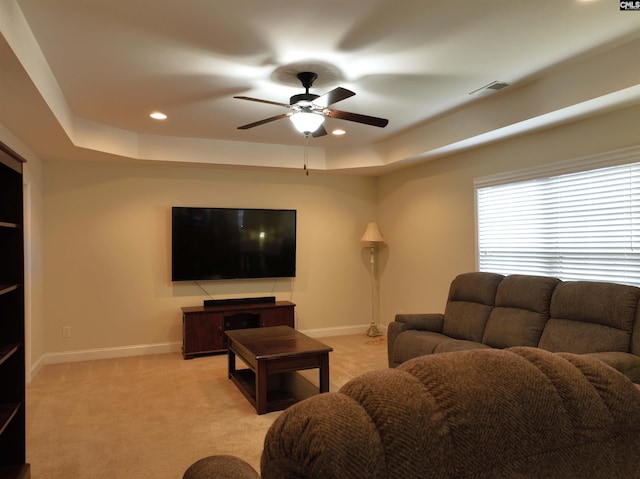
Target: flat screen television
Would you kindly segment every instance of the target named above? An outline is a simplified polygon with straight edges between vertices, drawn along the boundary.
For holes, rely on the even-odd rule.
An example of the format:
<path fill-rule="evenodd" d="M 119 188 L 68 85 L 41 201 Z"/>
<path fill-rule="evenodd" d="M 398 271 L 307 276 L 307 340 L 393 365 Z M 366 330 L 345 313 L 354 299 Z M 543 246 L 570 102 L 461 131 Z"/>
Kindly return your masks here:
<path fill-rule="evenodd" d="M 172 207 L 172 281 L 218 280 L 295 277 L 296 265 L 296 210 L 241 208 Z"/>

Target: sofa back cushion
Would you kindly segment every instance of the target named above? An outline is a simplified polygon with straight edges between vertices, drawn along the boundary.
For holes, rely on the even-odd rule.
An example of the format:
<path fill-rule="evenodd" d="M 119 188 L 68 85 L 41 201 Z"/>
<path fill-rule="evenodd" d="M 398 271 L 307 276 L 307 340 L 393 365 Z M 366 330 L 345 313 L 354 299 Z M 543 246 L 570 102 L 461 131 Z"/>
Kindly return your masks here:
<path fill-rule="evenodd" d="M 618 284 L 582 281 L 560 283 L 555 289 L 551 303 L 550 318 L 546 325 L 538 347 L 554 352 L 588 353 L 612 351 L 629 352 L 632 330 L 638 301 L 640 297 L 640 288 Z"/>
<path fill-rule="evenodd" d="M 481 342 L 487 321 L 495 303 L 495 298 L 498 286 L 505 276 L 496 273 L 480 272 L 473 272 L 459 275 L 452 281 L 444 314 L 443 333 L 453 338 Z"/>
<path fill-rule="evenodd" d="M 552 277 L 525 275 L 509 275 L 499 284 L 496 296 L 495 306 L 491 312 L 485 330 L 482 342 L 495 348 L 504 348 L 516 346 L 522 346 L 537 347 L 545 325 L 550 316 L 550 307 L 552 295 L 560 280 Z"/>

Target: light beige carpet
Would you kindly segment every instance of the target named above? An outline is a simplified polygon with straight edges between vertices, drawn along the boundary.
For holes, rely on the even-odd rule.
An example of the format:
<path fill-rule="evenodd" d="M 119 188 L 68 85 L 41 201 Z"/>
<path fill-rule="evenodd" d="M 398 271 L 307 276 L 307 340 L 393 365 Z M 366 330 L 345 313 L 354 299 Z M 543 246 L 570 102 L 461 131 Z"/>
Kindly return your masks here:
<path fill-rule="evenodd" d="M 27 387 L 27 461 L 31 463 L 32 477 L 52 479 L 180 479 L 188 466 L 202 457 L 217 454 L 233 454 L 247 461 L 259 472 L 259 462 L 265 433 L 280 411 L 259 416 L 227 376 L 227 355 L 210 356 L 184 361 L 179 353 L 158 355 L 71 363 L 44 366 L 38 375 Z M 363 334 L 318 339 L 334 348 L 330 356 L 330 390 L 334 392 L 350 379 L 367 371 L 387 367 L 386 343 L 383 338 L 370 338 Z M 302 373 L 317 385 L 317 369 Z"/>

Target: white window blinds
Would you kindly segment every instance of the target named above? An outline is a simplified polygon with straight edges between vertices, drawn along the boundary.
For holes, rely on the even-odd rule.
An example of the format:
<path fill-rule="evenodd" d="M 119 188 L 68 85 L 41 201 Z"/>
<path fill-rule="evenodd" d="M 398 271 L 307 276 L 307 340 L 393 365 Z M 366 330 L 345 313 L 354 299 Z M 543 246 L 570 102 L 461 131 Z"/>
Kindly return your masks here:
<path fill-rule="evenodd" d="M 532 274 L 553 276 L 565 280 L 603 280 L 640 286 L 640 163 L 613 166 L 483 187 L 476 185 L 478 250 L 479 270 L 510 274 Z"/>

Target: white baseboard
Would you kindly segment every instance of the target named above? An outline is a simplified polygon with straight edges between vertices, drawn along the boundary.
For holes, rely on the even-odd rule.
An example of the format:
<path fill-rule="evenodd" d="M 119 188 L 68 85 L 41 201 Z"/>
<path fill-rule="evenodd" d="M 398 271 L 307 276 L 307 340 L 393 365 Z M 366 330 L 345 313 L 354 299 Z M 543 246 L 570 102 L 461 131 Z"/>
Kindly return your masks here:
<path fill-rule="evenodd" d="M 307 330 L 301 329 L 298 331 L 308 336 L 314 338 L 359 334 L 366 334 L 369 328 L 370 323 L 361 325 L 327 328 L 311 329 Z M 384 334 L 386 333 L 386 327 L 379 326 L 379 330 Z"/>
<path fill-rule="evenodd" d="M 44 364 L 55 364 L 82 361 L 125 357 L 178 352 L 181 350 L 182 342 L 165 343 L 127 346 L 108 348 L 103 348 L 55 353 L 49 353 L 45 354 L 40 362 Z"/>
<path fill-rule="evenodd" d="M 31 378 L 35 377 L 44 365 L 94 360 L 169 353 L 181 352 L 182 342 L 170 342 L 164 343 L 103 348 L 52 353 L 45 354 L 31 366 Z M 300 330 L 302 333 L 314 338 L 359 334 L 366 334 L 369 324 L 364 325 L 348 326 L 341 327 Z M 386 327 L 380 327 L 381 332 L 386 333 Z"/>
<path fill-rule="evenodd" d="M 44 364 L 44 357 L 40 357 L 36 362 L 32 364 L 30 370 L 27 370 L 25 379 L 27 384 L 28 384 L 37 376 Z"/>

